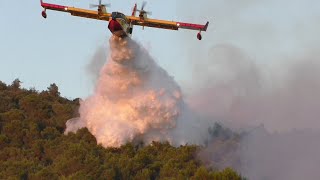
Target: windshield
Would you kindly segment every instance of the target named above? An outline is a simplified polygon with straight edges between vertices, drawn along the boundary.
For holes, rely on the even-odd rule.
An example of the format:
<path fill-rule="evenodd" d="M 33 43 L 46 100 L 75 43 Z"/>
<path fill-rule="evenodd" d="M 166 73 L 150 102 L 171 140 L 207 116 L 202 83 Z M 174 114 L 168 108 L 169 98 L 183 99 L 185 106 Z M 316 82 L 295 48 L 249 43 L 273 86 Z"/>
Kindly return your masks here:
<path fill-rule="evenodd" d="M 126 16 L 122 13 L 118 12 L 112 12 L 112 19 L 121 18 L 127 21 L 127 20 Z"/>

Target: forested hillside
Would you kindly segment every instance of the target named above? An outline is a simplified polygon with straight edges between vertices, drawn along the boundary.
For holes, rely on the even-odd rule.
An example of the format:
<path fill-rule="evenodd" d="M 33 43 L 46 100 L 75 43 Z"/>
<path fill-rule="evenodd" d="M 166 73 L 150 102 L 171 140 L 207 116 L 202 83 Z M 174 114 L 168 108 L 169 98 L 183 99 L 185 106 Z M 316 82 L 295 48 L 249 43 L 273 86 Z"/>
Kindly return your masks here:
<path fill-rule="evenodd" d="M 51 84 L 46 91 L 39 92 L 34 89 L 21 89 L 20 82 L 17 78 L 10 86 L 0 82 L 0 179 L 118 179 L 198 179 L 237 180 L 242 178 L 236 172 L 228 168 L 222 171 L 217 171 L 204 167 L 195 156 L 201 147 L 186 145 L 188 146 L 173 147 L 166 143 L 160 143 L 156 142 L 147 146 L 128 144 L 119 148 L 107 148 L 97 145 L 95 138 L 89 133 L 87 129 L 81 129 L 76 134 L 72 133 L 64 136 L 65 122 L 69 119 L 78 116 L 77 111 L 79 104 L 78 99 L 71 100 L 61 97 L 58 88 L 55 84 Z"/>

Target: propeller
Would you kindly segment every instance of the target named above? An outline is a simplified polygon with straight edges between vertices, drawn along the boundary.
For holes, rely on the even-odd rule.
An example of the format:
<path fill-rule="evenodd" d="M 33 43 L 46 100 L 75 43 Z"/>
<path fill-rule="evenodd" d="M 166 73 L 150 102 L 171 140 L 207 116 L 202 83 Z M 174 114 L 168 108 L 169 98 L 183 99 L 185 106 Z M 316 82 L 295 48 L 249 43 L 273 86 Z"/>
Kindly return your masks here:
<path fill-rule="evenodd" d="M 90 4 L 89 7 L 92 8 L 101 7 L 102 6 L 109 7 L 112 5 L 110 3 L 104 4 L 102 4 L 102 0 L 99 0 L 99 4 Z"/>
<path fill-rule="evenodd" d="M 144 8 L 146 6 L 147 2 L 145 1 L 143 1 L 140 11 L 139 9 L 135 10 L 141 13 L 141 14 L 145 14 L 152 15 L 152 12 L 150 11 L 145 11 Z"/>
<path fill-rule="evenodd" d="M 143 10 L 147 3 L 146 1 L 143 1 L 141 8 L 141 10 Z"/>

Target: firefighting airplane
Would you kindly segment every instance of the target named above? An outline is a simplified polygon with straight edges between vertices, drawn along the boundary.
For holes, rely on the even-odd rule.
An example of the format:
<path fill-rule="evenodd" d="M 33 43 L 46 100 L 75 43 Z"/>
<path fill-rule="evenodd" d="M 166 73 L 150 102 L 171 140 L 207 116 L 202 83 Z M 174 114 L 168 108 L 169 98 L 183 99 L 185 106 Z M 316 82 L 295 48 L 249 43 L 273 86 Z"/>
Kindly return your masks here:
<path fill-rule="evenodd" d="M 67 12 L 71 13 L 71 15 L 76 16 L 94 19 L 100 20 L 109 21 L 108 29 L 112 32 L 111 33 L 119 37 L 131 37 L 134 25 L 145 27 L 162 28 L 162 29 L 177 30 L 180 28 L 194 30 L 198 30 L 197 38 L 200 40 L 202 39 L 201 31 L 206 31 L 209 24 L 209 21 L 205 25 L 193 24 L 189 23 L 168 21 L 164 20 L 150 19 L 146 16 L 152 13 L 144 10 L 146 3 L 147 2 L 143 2 L 141 9 L 137 9 L 137 4 L 135 4 L 131 16 L 127 16 L 120 12 L 116 12 L 108 13 L 106 7 L 111 6 L 108 4 L 102 4 L 100 0 L 98 5 L 90 5 L 91 8 L 96 7 L 97 11 L 59 5 L 46 3 L 40 0 L 41 5 L 44 9 L 42 13 L 43 18 L 47 18 L 46 9 L 58 11 Z M 139 16 L 136 16 L 136 12 L 139 12 Z"/>

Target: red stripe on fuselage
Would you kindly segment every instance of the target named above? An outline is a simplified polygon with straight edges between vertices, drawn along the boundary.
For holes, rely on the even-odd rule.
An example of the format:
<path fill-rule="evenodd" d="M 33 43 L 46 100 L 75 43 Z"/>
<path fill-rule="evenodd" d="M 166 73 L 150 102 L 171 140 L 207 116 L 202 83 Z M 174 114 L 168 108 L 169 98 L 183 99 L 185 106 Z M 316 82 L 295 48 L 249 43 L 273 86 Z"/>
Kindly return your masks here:
<path fill-rule="evenodd" d="M 204 29 L 205 26 L 204 25 L 194 24 L 188 23 L 178 22 L 180 28 L 189 29 L 196 30 L 200 30 Z"/>
<path fill-rule="evenodd" d="M 68 7 L 67 6 L 63 6 L 54 4 L 45 3 L 41 2 L 41 6 L 46 9 L 51 9 L 55 10 L 66 11 L 64 10 Z"/>

